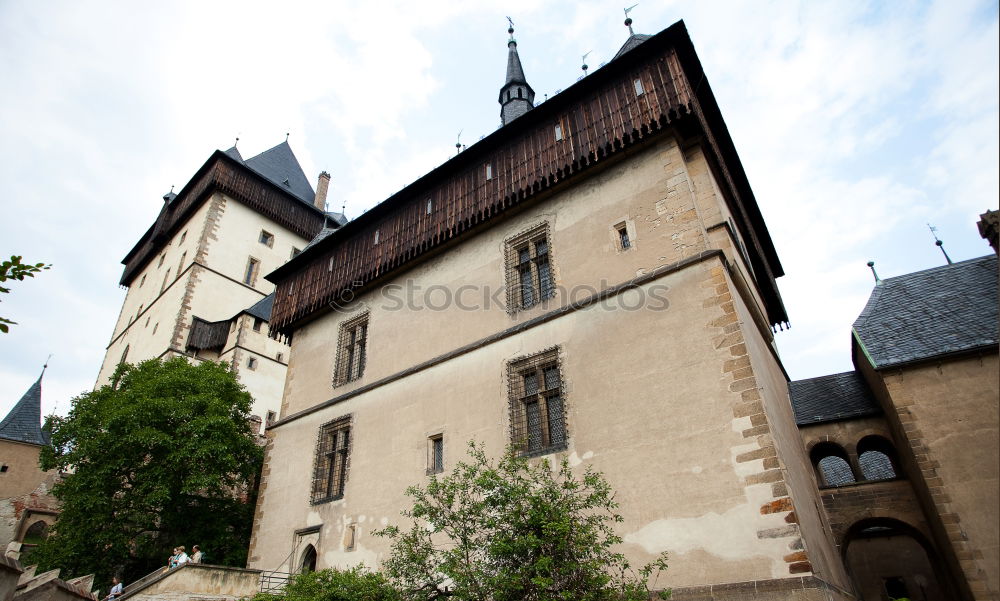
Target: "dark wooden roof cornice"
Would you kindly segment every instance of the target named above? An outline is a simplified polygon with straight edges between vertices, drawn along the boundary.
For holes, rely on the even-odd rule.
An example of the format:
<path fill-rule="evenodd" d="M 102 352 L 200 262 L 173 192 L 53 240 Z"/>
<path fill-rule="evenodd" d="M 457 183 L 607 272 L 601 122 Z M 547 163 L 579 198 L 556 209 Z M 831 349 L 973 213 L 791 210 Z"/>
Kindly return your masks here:
<path fill-rule="evenodd" d="M 172 201 L 165 202 L 155 222 L 143 235 L 122 261 L 125 267 L 120 283 L 127 286 L 160 249 L 183 225 L 190 216 L 215 192 L 222 192 L 300 236 L 310 240 L 323 227 L 324 213 L 313 205 L 306 203 L 227 154 L 217 149 Z"/>
<path fill-rule="evenodd" d="M 751 262 L 772 326 L 788 320 L 775 281 L 783 272 L 752 191 L 683 22 L 678 22 L 449 160 L 319 242 L 266 277 L 277 285 L 270 331 L 287 335 L 301 322 L 376 281 L 523 204 L 542 197 L 570 181 L 668 133 L 701 143 L 716 174 L 739 230 L 747 243 Z M 642 79 L 645 94 L 635 96 L 633 80 Z M 564 140 L 554 141 L 553 124 L 561 124 Z M 484 164 L 492 164 L 493 178 L 486 180 Z M 432 201 L 433 213 L 426 215 L 427 200 Z"/>

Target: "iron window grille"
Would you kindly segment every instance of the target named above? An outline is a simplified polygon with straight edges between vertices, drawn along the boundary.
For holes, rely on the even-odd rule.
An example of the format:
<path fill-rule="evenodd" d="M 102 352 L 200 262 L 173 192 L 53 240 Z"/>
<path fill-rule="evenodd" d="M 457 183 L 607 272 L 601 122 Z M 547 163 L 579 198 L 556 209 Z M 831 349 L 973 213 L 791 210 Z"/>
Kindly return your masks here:
<path fill-rule="evenodd" d="M 340 328 L 338 347 L 338 352 L 334 377 L 334 386 L 339 386 L 361 378 L 363 374 L 366 362 L 367 335 L 368 323 L 368 313 L 343 323 Z"/>
<path fill-rule="evenodd" d="M 510 313 L 529 308 L 555 295 L 555 289 L 550 251 L 548 224 L 543 224 L 510 239 L 506 243 L 507 263 L 507 291 L 508 309 Z"/>
<path fill-rule="evenodd" d="M 511 362 L 508 367 L 508 374 L 512 444 L 522 456 L 542 455 L 566 449 L 567 443 L 566 418 L 561 369 L 558 359 L 558 348 L 554 348 L 535 355 Z"/>
<path fill-rule="evenodd" d="M 349 465 L 351 442 L 351 423 L 350 416 L 345 416 L 323 425 L 320 429 L 317 446 L 311 501 L 315 505 L 343 498 Z"/>

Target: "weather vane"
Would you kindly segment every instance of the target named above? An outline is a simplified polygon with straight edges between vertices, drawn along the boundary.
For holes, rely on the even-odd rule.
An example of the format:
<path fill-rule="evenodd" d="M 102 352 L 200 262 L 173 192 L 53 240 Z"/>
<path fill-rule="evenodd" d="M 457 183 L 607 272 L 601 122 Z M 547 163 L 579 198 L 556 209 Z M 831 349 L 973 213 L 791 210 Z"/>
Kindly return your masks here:
<path fill-rule="evenodd" d="M 624 24 L 628 27 L 630 35 L 634 35 L 632 28 L 632 20 L 629 14 L 638 4 L 638 3 L 624 9 L 624 11 L 626 18 Z"/>
<path fill-rule="evenodd" d="M 584 72 L 584 76 L 586 76 L 588 68 L 586 61 L 587 56 L 591 53 L 592 53 L 592 50 L 585 53 L 582 57 L 582 63 L 583 63 L 581 68 Z"/>
<path fill-rule="evenodd" d="M 935 243 L 940 249 L 949 265 L 953 263 L 949 256 L 943 247 L 943 241 L 938 238 L 936 234 L 937 228 L 927 223 L 927 225 L 932 234 L 935 239 Z"/>
<path fill-rule="evenodd" d="M 460 137 L 463 131 L 464 131 L 464 127 L 463 129 L 459 131 L 456 140 L 456 145 L 455 143 L 456 150 L 456 154 L 460 153 L 461 151 L 461 146 Z"/>
<path fill-rule="evenodd" d="M 511 41 L 515 40 L 514 39 L 513 35 L 514 31 L 514 25 L 512 19 L 508 16 L 506 17 L 509 23 L 509 27 L 508 32 L 509 33 L 511 37 Z"/>

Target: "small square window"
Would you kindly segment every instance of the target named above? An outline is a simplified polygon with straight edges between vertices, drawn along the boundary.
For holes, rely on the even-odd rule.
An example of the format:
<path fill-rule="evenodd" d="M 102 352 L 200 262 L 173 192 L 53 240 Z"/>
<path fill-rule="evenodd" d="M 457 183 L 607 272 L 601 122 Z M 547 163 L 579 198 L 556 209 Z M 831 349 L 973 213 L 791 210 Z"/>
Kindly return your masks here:
<path fill-rule="evenodd" d="M 284 357 L 283 352 L 277 352 L 276 355 L 276 360 L 280 362 L 283 361 Z"/>
<path fill-rule="evenodd" d="M 258 362 L 256 358 L 254 357 L 250 357 L 247 361 L 247 368 L 251 370 L 256 370 Z"/>
<path fill-rule="evenodd" d="M 341 325 L 338 344 L 338 352 L 334 377 L 334 386 L 339 386 L 361 378 L 365 368 L 366 360 L 368 313 L 350 320 Z"/>
<path fill-rule="evenodd" d="M 644 91 L 643 85 L 640 79 L 634 79 L 634 87 L 636 95 L 637 96 L 643 95 Z"/>
<path fill-rule="evenodd" d="M 9 467 L 8 465 L 4 464 L 2 465 L 0 465 L 0 473 L 5 473 L 8 471 Z"/>
<path fill-rule="evenodd" d="M 438 434 L 428 438 L 428 458 L 427 475 L 435 474 L 444 472 L 444 451 L 443 434 Z"/>
<path fill-rule="evenodd" d="M 253 323 L 252 327 L 253 331 L 258 332 L 260 333 L 263 322 L 264 321 L 260 318 L 255 317 Z"/>
<path fill-rule="evenodd" d="M 270 427 L 277 419 L 277 414 L 273 411 L 267 411 L 265 423 L 266 427 Z"/>
<path fill-rule="evenodd" d="M 556 124 L 554 128 L 555 140 L 556 141 L 560 141 L 564 138 L 563 137 L 562 129 L 560 124 Z"/>
<path fill-rule="evenodd" d="M 266 231 L 262 230 L 259 237 L 259 242 L 264 245 L 269 247 L 273 247 L 274 239 L 274 235 Z"/>
<path fill-rule="evenodd" d="M 299 255 L 302 251 L 300 249 L 293 247 L 291 253 L 290 258 L 294 258 Z"/>

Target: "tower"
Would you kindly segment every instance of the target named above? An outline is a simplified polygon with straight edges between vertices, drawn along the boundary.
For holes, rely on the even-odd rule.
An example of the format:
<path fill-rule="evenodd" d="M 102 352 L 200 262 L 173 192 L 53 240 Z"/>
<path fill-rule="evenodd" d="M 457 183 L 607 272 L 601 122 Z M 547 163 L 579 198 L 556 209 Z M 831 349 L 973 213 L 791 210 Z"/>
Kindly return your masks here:
<path fill-rule="evenodd" d="M 39 455 L 42 448 L 49 444 L 49 435 L 42 428 L 41 403 L 43 368 L 42 373 L 0 423 L 0 546 L 5 546 L 12 541 L 22 541 L 30 545 L 46 535 L 58 512 L 58 501 L 48 493 L 57 478 L 57 473 L 42 471 L 39 467 Z"/>
<path fill-rule="evenodd" d="M 501 117 L 503 125 L 507 125 L 533 108 L 534 92 L 526 80 L 517 49 L 517 43 L 513 35 L 514 30 L 512 22 L 507 32 L 511 35 L 508 44 L 508 57 L 505 82 L 500 91 L 498 101 L 501 105 Z"/>
<path fill-rule="evenodd" d="M 193 360 L 230 361 L 238 377 L 254 398 L 254 413 L 266 419 L 276 418 L 287 364 L 288 345 L 267 335 L 273 287 L 263 276 L 300 252 L 323 228 L 336 229 L 346 221 L 341 214 L 324 212 L 330 174 L 320 173 L 315 193 L 287 141 L 246 160 L 235 147 L 214 153 L 183 188 L 163 196 L 163 205 L 157 219 L 123 260 L 125 267 L 120 283 L 128 288 L 96 385 L 107 384 L 119 363 L 181 355 Z"/>

